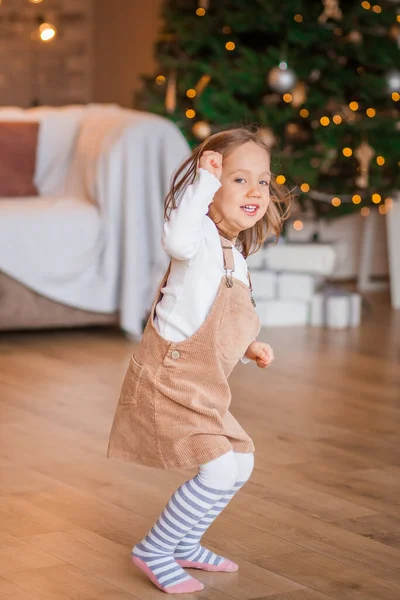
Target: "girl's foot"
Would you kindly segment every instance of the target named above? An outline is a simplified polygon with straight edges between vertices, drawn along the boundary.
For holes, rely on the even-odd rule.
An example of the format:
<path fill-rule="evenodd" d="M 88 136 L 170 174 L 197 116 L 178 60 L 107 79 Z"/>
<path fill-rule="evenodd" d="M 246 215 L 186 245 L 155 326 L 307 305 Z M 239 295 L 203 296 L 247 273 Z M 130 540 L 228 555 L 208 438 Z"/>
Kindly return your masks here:
<path fill-rule="evenodd" d="M 234 572 L 239 569 L 238 565 L 228 559 L 216 554 L 200 545 L 198 545 L 194 550 L 192 544 L 188 544 L 191 549 L 185 549 L 185 543 L 180 543 L 174 554 L 174 558 L 179 565 L 184 568 L 191 568 L 217 572 Z"/>
<path fill-rule="evenodd" d="M 145 557 L 137 555 L 140 553 L 140 548 L 135 547 L 132 554 L 132 561 L 139 569 L 143 571 L 156 587 L 165 592 L 171 594 L 188 593 L 201 590 L 205 587 L 202 583 L 188 575 L 175 560 L 172 556 L 161 556 L 154 555 L 153 557 L 147 556 Z"/>

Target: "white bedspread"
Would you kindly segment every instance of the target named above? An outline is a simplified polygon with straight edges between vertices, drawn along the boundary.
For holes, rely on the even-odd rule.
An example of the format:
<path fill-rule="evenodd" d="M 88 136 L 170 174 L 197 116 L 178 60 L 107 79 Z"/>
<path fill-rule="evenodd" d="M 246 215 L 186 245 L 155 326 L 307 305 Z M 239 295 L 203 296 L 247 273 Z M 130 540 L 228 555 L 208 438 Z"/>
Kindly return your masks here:
<path fill-rule="evenodd" d="M 75 108 L 73 117 L 81 128 L 66 174 L 64 164 L 58 166 L 65 171 L 54 186 L 57 177 L 53 168 L 42 169 L 38 185 L 43 194 L 50 189 L 53 194 L 35 198 L 0 199 L 0 269 L 43 295 L 76 307 L 98 312 L 113 312 L 119 309 L 121 327 L 134 336 L 140 336 L 142 324 L 168 261 L 161 245 L 163 218 L 163 200 L 168 190 L 173 172 L 189 153 L 189 147 L 177 127 L 167 120 L 151 114 L 114 107 L 88 106 L 81 116 Z M 53 124 L 56 128 L 57 109 L 49 109 L 52 114 Z M 55 149 L 48 144 L 45 151 L 51 157 Z"/>

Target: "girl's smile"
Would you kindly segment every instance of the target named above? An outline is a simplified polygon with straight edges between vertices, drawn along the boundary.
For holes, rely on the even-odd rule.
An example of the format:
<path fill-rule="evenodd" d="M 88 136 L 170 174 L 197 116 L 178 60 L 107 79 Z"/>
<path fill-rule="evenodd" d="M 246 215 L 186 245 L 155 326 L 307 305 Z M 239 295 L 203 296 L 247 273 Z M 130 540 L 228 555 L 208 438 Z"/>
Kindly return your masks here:
<path fill-rule="evenodd" d="M 236 238 L 240 232 L 253 227 L 258 221 L 264 217 L 270 201 L 269 185 L 270 179 L 270 159 L 268 153 L 254 142 L 250 141 L 237 147 L 224 158 L 222 165 L 221 186 L 215 195 L 213 203 L 209 206 L 209 216 L 216 224 L 219 230 L 232 240 Z"/>

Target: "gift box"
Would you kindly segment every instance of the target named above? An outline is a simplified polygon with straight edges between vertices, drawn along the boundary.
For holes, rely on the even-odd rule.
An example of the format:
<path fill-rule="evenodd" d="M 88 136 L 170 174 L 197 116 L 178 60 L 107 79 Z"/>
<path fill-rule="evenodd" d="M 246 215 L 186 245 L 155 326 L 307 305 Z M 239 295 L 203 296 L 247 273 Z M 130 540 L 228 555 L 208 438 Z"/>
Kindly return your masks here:
<path fill-rule="evenodd" d="M 255 299 L 271 299 L 277 297 L 278 276 L 275 272 L 269 271 L 252 271 L 250 273 L 253 291 L 253 295 Z"/>
<path fill-rule="evenodd" d="M 277 297 L 286 300 L 297 300 L 310 301 L 316 292 L 320 279 L 310 274 L 290 273 L 282 273 L 277 276 Z"/>
<path fill-rule="evenodd" d="M 247 257 L 246 261 L 248 266 L 250 270 L 257 269 L 261 269 L 265 268 L 265 248 L 260 248 L 259 251 Z"/>
<path fill-rule="evenodd" d="M 288 326 L 307 325 L 309 318 L 309 302 L 274 299 L 272 300 L 260 300 L 256 301 L 256 309 L 262 325 L 271 327 L 276 326 Z"/>
<path fill-rule="evenodd" d="M 336 258 L 336 252 L 331 244 L 311 243 L 285 243 L 269 247 L 265 250 L 266 264 L 268 269 L 279 271 L 285 271 L 314 274 L 324 276 L 328 276 L 332 274 L 334 270 Z"/>
<path fill-rule="evenodd" d="M 361 314 L 362 300 L 359 294 L 335 288 L 325 290 L 320 293 L 314 295 L 311 302 L 310 323 L 313 326 L 326 326 L 329 328 L 343 329 L 349 327 L 355 327 L 359 325 L 361 320 Z"/>

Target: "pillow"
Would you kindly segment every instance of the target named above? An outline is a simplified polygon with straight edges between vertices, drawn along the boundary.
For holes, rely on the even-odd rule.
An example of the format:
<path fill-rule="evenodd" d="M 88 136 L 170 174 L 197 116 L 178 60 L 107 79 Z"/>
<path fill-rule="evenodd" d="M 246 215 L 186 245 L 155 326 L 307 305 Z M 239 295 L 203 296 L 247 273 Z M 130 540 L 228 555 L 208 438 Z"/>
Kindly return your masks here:
<path fill-rule="evenodd" d="M 38 192 L 34 182 L 37 142 L 38 142 L 39 122 L 32 122 L 5 121 L 0 123 L 0 197 L 10 197 L 37 196 Z"/>

